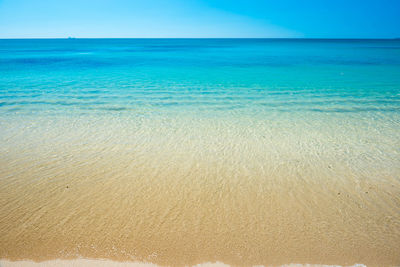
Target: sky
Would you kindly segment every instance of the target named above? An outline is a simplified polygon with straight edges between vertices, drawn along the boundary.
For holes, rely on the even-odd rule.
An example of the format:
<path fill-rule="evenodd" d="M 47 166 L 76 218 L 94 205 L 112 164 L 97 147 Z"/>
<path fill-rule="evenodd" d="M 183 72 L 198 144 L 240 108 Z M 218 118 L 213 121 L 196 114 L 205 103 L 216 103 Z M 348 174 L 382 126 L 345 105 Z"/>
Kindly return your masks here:
<path fill-rule="evenodd" d="M 64 38 L 68 37 L 85 38 L 400 38 L 400 0 L 0 0 L 0 38 Z"/>

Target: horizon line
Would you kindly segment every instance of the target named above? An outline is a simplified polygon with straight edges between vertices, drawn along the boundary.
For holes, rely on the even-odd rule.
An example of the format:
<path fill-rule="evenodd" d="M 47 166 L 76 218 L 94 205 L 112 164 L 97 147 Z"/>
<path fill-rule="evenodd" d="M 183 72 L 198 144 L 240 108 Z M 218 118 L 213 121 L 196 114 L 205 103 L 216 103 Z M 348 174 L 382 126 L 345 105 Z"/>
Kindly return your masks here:
<path fill-rule="evenodd" d="M 71 36 L 67 37 L 15 37 L 17 38 L 0 37 L 0 40 L 40 40 L 38 39 L 46 40 L 44 39 L 53 40 L 58 39 L 63 40 L 68 39 L 66 40 L 81 39 L 282 39 L 286 39 L 309 40 L 399 40 L 400 37 L 393 37 L 379 38 L 373 37 L 363 38 L 351 37 L 347 38 L 337 37 L 76 37 Z"/>

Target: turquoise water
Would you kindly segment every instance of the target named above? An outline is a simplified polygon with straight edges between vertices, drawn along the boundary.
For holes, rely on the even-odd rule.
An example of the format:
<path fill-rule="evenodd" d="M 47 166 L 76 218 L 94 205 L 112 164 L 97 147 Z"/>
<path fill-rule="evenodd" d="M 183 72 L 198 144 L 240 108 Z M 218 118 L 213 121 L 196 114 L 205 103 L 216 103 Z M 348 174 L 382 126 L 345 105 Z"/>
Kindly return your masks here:
<path fill-rule="evenodd" d="M 253 114 L 268 112 L 306 112 L 398 113 L 400 108 L 400 40 L 334 40 L 236 39 L 62 39 L 56 40 L 0 40 L 0 115 L 20 114 L 87 113 L 122 112 L 153 112 L 180 111 L 211 115 L 223 112 L 224 114 L 242 112 Z"/>

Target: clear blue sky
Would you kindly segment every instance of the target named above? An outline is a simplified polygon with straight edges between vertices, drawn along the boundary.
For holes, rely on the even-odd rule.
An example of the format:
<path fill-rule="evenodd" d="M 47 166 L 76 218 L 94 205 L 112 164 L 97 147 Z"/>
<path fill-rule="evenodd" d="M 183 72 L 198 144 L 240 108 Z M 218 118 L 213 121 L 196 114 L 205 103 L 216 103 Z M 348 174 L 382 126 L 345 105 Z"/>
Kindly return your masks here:
<path fill-rule="evenodd" d="M 72 36 L 77 37 L 193 37 L 294 37 L 317 38 L 387 38 L 400 37 L 400 0 L 0 0 L 0 38 L 55 38 Z"/>

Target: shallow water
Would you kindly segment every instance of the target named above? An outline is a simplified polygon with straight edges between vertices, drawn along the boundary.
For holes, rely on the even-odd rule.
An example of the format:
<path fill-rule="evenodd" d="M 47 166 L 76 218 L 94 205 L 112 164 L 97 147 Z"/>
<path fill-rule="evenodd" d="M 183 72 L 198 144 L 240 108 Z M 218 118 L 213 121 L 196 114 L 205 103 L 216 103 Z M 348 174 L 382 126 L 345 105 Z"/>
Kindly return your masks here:
<path fill-rule="evenodd" d="M 234 265 L 273 265 L 297 263 L 387 266 L 400 265 L 400 88 L 400 42 L 395 40 L 205 40 L 187 39 L 139 40 L 131 39 L 89 40 L 74 39 L 70 40 L 0 40 L 0 258 L 42 260 L 80 257 L 152 262 L 163 265 L 184 265 L 218 261 Z"/>

